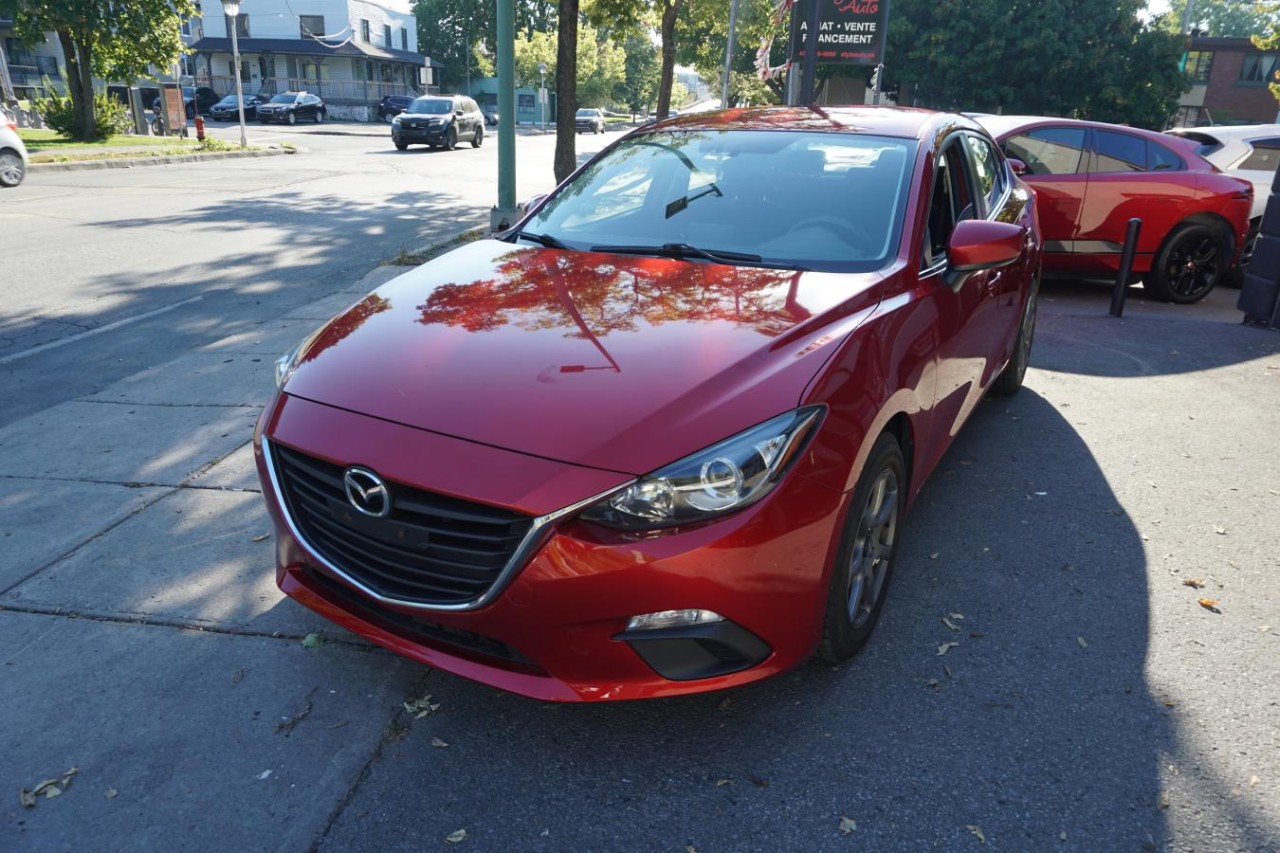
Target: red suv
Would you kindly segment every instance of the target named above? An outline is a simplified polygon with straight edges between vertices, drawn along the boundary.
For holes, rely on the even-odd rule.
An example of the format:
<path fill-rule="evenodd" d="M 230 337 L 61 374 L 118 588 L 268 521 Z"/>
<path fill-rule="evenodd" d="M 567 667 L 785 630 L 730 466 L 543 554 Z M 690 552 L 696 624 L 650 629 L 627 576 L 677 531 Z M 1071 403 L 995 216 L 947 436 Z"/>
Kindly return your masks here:
<path fill-rule="evenodd" d="M 1246 240 L 1253 189 L 1247 182 L 1223 174 L 1184 142 L 1149 131 L 1103 123 L 1043 117 L 979 116 L 976 120 L 995 136 L 1007 156 L 1026 165 L 1022 177 L 1038 194 L 1047 275 L 1112 278 L 1117 271 L 1129 218 L 1143 220 L 1132 271 L 1142 274 L 1146 289 L 1158 300 L 1189 304 L 1205 297 L 1235 265 Z"/>

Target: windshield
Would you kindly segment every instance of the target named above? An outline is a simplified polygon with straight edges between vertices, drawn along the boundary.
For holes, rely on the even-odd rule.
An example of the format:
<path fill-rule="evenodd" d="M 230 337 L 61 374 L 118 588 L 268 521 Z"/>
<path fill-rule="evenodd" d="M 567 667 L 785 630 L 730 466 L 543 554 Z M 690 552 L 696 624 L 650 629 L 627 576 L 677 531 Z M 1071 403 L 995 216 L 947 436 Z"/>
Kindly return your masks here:
<path fill-rule="evenodd" d="M 420 98 L 414 100 L 409 106 L 407 112 L 418 114 L 441 115 L 450 114 L 452 111 L 452 104 L 451 100 L 436 98 Z"/>
<path fill-rule="evenodd" d="M 294 103 L 297 96 L 295 93 L 283 93 L 275 95 L 271 99 L 271 103 L 283 104 Z"/>
<path fill-rule="evenodd" d="M 596 117 L 596 111 L 593 109 L 579 109 L 576 113 L 576 117 Z"/>
<path fill-rule="evenodd" d="M 612 148 L 561 190 L 526 225 L 527 231 L 549 237 L 572 249 L 627 247 L 650 246 L 660 249 L 669 244 L 687 244 L 710 253 L 754 255 L 767 265 L 850 271 L 879 269 L 896 251 L 916 144 L 913 140 L 850 134 L 740 130 L 661 131 L 627 139 Z"/>

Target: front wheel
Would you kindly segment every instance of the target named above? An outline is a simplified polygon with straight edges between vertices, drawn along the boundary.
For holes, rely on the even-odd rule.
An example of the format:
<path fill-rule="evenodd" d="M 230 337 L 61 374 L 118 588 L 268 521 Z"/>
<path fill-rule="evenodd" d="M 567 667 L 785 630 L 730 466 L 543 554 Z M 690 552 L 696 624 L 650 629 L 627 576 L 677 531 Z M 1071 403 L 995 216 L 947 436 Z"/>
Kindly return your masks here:
<path fill-rule="evenodd" d="M 444 144 L 444 147 L 449 150 L 456 150 L 458 139 L 456 126 L 451 126 L 448 130 Z"/>
<path fill-rule="evenodd" d="M 866 644 L 879 618 L 889 586 L 897 542 L 897 529 L 904 506 L 907 486 L 904 457 L 896 439 L 886 432 L 876 440 L 855 488 L 847 511 L 840 547 L 831 574 L 821 642 L 817 654 L 821 659 L 834 663 L 847 660 Z"/>
<path fill-rule="evenodd" d="M 403 142 L 394 142 L 395 146 L 397 150 L 403 151 L 408 148 L 408 144 Z"/>
<path fill-rule="evenodd" d="M 480 148 L 483 142 L 484 131 L 482 126 L 477 125 L 471 142 L 471 146 L 476 149 Z"/>
<path fill-rule="evenodd" d="M 1009 361 L 1004 369 L 991 386 L 991 391 L 997 395 L 1005 396 L 1014 394 L 1022 387 L 1027 367 L 1036 325 L 1039 280 L 1035 279 L 1032 283 Z"/>
<path fill-rule="evenodd" d="M 320 110 L 317 110 L 314 116 L 314 121 L 318 124 L 324 121 L 325 115 L 324 111 Z"/>
<path fill-rule="evenodd" d="M 0 154 L 0 186 L 9 187 L 17 187 L 22 181 L 25 174 L 24 162 L 21 157 L 14 149 L 4 149 Z"/>
<path fill-rule="evenodd" d="M 287 114 L 287 123 L 290 125 L 296 125 L 297 121 L 296 113 L 292 111 Z"/>
<path fill-rule="evenodd" d="M 1222 278 L 1229 262 L 1229 253 L 1226 240 L 1218 229 L 1200 223 L 1185 223 L 1175 228 L 1167 238 L 1157 255 L 1151 271 L 1144 279 L 1144 285 L 1156 300 L 1189 305 L 1204 298 Z"/>

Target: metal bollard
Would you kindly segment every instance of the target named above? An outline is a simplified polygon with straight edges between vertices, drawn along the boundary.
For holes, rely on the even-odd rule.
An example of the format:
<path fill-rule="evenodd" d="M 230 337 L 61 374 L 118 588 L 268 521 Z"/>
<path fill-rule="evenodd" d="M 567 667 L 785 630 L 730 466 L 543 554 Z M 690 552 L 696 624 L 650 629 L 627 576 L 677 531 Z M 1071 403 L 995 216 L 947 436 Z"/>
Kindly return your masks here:
<path fill-rule="evenodd" d="M 1142 222 L 1140 218 L 1135 217 L 1128 220 L 1124 246 L 1113 292 L 1110 310 L 1111 316 L 1122 317 L 1127 286 Z"/>

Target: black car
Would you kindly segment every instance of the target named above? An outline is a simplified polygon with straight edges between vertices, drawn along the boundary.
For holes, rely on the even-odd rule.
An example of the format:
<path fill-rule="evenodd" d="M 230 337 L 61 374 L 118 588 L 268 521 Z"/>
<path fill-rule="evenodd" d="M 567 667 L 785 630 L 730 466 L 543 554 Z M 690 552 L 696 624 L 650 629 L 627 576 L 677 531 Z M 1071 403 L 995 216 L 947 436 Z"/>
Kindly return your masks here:
<path fill-rule="evenodd" d="M 405 150 L 410 144 L 421 143 L 434 148 L 443 147 L 453 150 L 461 140 L 469 140 L 473 148 L 479 148 L 483 142 L 485 120 L 480 108 L 472 98 L 459 95 L 446 95 L 415 98 L 406 111 L 394 117 L 391 123 L 392 140 L 398 150 Z"/>
<path fill-rule="evenodd" d="M 379 121 L 389 122 L 397 115 L 406 110 L 414 99 L 414 96 L 397 96 L 392 95 L 382 98 L 377 107 L 377 115 Z"/>
<path fill-rule="evenodd" d="M 210 108 L 209 113 L 212 119 L 227 121 L 238 121 L 239 117 L 238 103 L 235 95 L 231 94 L 224 97 Z M 256 118 L 258 106 L 265 100 L 257 95 L 250 95 L 244 97 L 244 116 L 246 120 Z"/>
<path fill-rule="evenodd" d="M 186 117 L 190 119 L 195 117 L 197 110 L 201 114 L 208 114 L 213 105 L 219 102 L 222 96 L 209 87 L 184 86 L 183 89 Z M 152 110 L 157 113 L 161 112 L 162 96 L 154 99 L 152 103 Z"/>
<path fill-rule="evenodd" d="M 303 92 L 285 92 L 271 97 L 269 101 L 259 104 L 256 109 L 258 120 L 263 123 L 281 122 L 293 125 L 301 120 L 308 119 L 318 123 L 325 119 L 327 111 L 326 105 L 319 96 Z"/>

